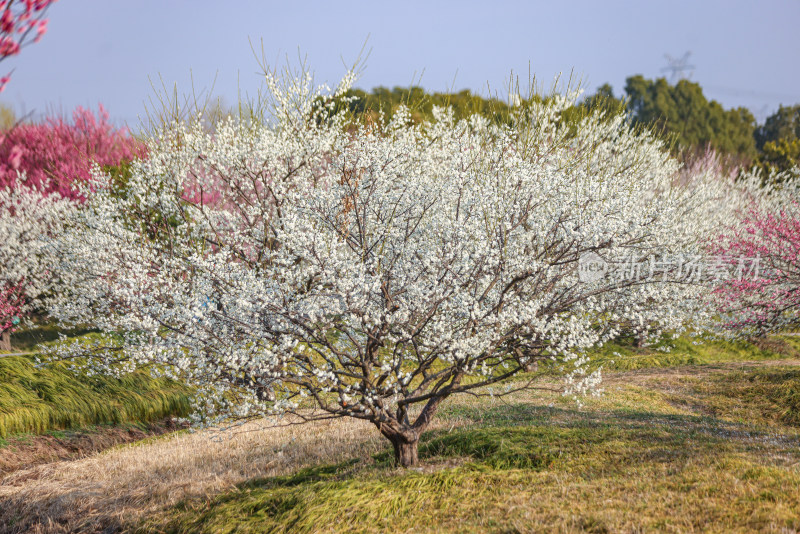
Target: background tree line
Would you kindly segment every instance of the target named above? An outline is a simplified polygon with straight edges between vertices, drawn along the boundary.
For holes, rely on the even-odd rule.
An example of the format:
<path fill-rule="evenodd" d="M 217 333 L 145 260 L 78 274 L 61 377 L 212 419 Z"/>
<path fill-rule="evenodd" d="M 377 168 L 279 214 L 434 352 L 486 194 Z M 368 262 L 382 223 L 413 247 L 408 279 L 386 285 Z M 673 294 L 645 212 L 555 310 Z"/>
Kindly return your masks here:
<path fill-rule="evenodd" d="M 573 124 L 591 110 L 625 110 L 631 124 L 652 129 L 670 142 L 674 153 L 685 160 L 703 153 L 710 148 L 734 165 L 749 168 L 754 165 L 765 171 L 789 171 L 800 162 L 800 105 L 782 106 L 759 125 L 751 111 L 743 107 L 726 109 L 716 101 L 707 99 L 698 83 L 683 79 L 671 86 L 664 77 L 652 81 L 637 74 L 626 79 L 623 95 L 615 95 L 610 84 L 603 84 L 590 96 L 564 114 L 563 119 Z M 543 100 L 540 96 L 510 102 L 494 97 L 486 98 L 467 90 L 452 93 L 428 92 L 417 86 L 392 88 L 376 87 L 369 92 L 359 89 L 350 90 L 338 105 L 348 107 L 355 120 L 373 121 L 383 114 L 390 118 L 399 105 L 409 106 L 413 121 L 419 122 L 432 118 L 433 106 L 451 106 L 457 120 L 477 113 L 499 123 L 507 123 L 512 119 L 512 105 L 524 105 Z"/>

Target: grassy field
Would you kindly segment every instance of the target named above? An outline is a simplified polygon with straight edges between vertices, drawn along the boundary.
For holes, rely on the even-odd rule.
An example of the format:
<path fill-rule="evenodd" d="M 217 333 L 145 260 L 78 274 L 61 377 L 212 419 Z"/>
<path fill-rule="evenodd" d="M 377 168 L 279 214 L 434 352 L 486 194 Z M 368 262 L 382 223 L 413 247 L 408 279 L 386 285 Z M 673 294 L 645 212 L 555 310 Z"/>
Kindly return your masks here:
<path fill-rule="evenodd" d="M 0 526 L 0 532 L 384 532 L 403 531 L 426 532 L 663 532 L 797 532 L 800 528 L 800 365 L 794 337 L 757 345 L 713 343 L 698 345 L 679 339 L 670 352 L 608 347 L 619 370 L 606 372 L 603 396 L 586 398 L 582 409 L 570 398 L 546 392 L 520 392 L 503 399 L 465 397 L 448 400 L 420 447 L 423 467 L 404 471 L 391 466 L 389 447 L 367 423 L 346 420 L 266 429 L 253 423 L 232 434 L 183 433 L 112 448 L 101 454 L 18 470 L 0 480 Z"/>
<path fill-rule="evenodd" d="M 427 433 L 420 451 L 426 467 L 404 472 L 390 467 L 388 451 L 372 456 L 371 462 L 357 459 L 299 470 L 292 474 L 249 481 L 214 499 L 188 500 L 139 527 L 139 532 L 311 532 L 325 530 L 358 532 L 407 531 L 524 532 L 535 531 L 640 532 L 645 531 L 794 532 L 800 529 L 800 437 L 797 425 L 800 412 L 800 367 L 794 366 L 725 365 L 618 374 L 610 378 L 606 395 L 578 411 L 569 399 L 522 395 L 507 403 L 450 404 L 441 419 L 453 427 Z"/>
<path fill-rule="evenodd" d="M 616 370 L 629 370 L 715 363 L 724 362 L 769 360 L 787 358 L 800 358 L 800 336 L 786 335 L 752 342 L 740 341 L 732 341 L 702 336 L 682 336 L 675 339 L 667 336 L 657 343 L 645 348 L 634 348 L 632 339 L 623 339 L 618 342 L 607 343 L 600 348 L 592 351 L 592 361 L 595 366 L 602 365 L 605 369 Z"/>
<path fill-rule="evenodd" d="M 54 430 L 72 429 L 101 424 L 144 423 L 156 421 L 165 417 L 185 415 L 190 410 L 186 387 L 163 379 L 153 380 L 147 372 L 140 371 L 118 379 L 99 376 L 88 377 L 78 376 L 61 363 L 41 368 L 36 367 L 32 358 L 26 356 L 0 357 L 0 448 L 8 436 L 21 433 L 31 433 L 38 434 Z"/>

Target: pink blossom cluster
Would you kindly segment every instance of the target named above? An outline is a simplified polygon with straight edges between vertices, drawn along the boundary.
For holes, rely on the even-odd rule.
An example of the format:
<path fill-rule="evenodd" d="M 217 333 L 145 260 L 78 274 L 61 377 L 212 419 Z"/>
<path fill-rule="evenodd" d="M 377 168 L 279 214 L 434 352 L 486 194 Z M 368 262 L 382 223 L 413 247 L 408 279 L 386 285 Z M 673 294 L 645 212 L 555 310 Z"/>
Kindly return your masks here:
<path fill-rule="evenodd" d="M 75 200 L 83 200 L 76 188 L 77 182 L 89 180 L 91 168 L 94 164 L 101 166 L 112 165 L 144 155 L 144 146 L 131 136 L 126 129 L 119 129 L 108 123 L 108 114 L 101 104 L 97 117 L 90 111 L 79 107 L 74 113 L 71 123 L 61 118 L 49 118 L 44 123 L 20 125 L 0 136 L 0 188 L 17 186 L 18 173 L 26 173 L 26 185 L 35 186 L 47 184 L 44 193 L 57 193 L 63 197 Z"/>
<path fill-rule="evenodd" d="M 47 21 L 44 17 L 47 8 L 57 0 L 24 0 L 20 1 L 8 0 L 0 0 L 0 60 L 19 54 L 21 47 L 30 42 L 31 36 L 34 43 L 39 41 L 47 31 Z M 10 80 L 10 74 L 0 77 L 0 93 Z"/>
<path fill-rule="evenodd" d="M 720 304 L 720 310 L 729 317 L 726 326 L 734 330 L 741 330 L 747 334 L 759 334 L 800 324 L 800 215 L 800 202 L 793 200 L 783 208 L 773 212 L 750 210 L 744 218 L 741 226 L 719 240 L 724 244 L 715 247 L 716 252 L 725 254 L 731 257 L 741 257 L 760 258 L 761 267 L 756 277 L 727 280 L 714 290 Z"/>

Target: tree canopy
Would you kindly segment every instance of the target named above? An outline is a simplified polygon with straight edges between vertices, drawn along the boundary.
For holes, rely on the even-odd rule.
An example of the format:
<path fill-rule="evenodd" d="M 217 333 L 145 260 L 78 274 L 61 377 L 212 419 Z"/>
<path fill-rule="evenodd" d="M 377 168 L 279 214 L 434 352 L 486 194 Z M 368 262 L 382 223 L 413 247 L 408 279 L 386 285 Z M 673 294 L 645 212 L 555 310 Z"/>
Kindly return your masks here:
<path fill-rule="evenodd" d="M 772 115 L 767 118 L 764 124 L 756 129 L 755 133 L 756 145 L 760 151 L 767 143 L 772 142 L 776 143 L 783 139 L 790 143 L 794 140 L 800 138 L 800 104 L 793 106 L 780 106 L 778 110 Z"/>
<path fill-rule="evenodd" d="M 679 146 L 684 148 L 705 147 L 709 146 L 718 151 L 738 156 L 750 162 L 757 155 L 754 134 L 756 120 L 750 111 L 742 107 L 726 110 L 716 101 L 706 99 L 699 84 L 682 79 L 676 85 L 671 85 L 663 78 L 649 80 L 640 75 L 627 78 L 625 89 L 628 109 L 631 121 L 636 124 L 651 125 L 657 129 L 674 136 Z"/>

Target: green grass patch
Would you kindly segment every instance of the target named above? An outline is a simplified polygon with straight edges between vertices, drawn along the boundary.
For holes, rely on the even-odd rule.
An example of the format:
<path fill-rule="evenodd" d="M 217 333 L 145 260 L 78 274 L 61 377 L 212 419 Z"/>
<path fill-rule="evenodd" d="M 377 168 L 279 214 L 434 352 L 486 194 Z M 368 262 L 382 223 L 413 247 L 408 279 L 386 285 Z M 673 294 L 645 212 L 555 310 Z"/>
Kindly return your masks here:
<path fill-rule="evenodd" d="M 27 433 L 40 434 L 47 431 L 87 427 L 91 425 L 152 422 L 168 416 L 185 416 L 190 408 L 187 387 L 166 379 L 155 379 L 142 369 L 118 379 L 104 376 L 82 376 L 70 371 L 65 363 L 55 362 L 37 369 L 31 357 L 0 357 L 0 439 L 12 434 Z"/>
<path fill-rule="evenodd" d="M 35 352 L 38 346 L 51 344 L 59 340 L 59 335 L 65 335 L 69 337 L 77 337 L 97 332 L 97 330 L 83 328 L 65 329 L 53 323 L 43 323 L 39 322 L 32 326 L 21 329 L 11 334 L 12 348 L 12 353 L 18 353 Z"/>
<path fill-rule="evenodd" d="M 696 406 L 706 415 L 736 422 L 769 426 L 782 425 L 800 427 L 800 368 L 776 366 L 774 367 L 732 371 L 728 373 L 699 378 L 687 377 L 685 381 L 687 391 L 679 395 L 671 395 L 676 404 L 684 403 L 688 406 Z"/>
<path fill-rule="evenodd" d="M 800 340 L 795 336 L 775 336 L 761 341 L 732 341 L 701 337 L 682 336 L 674 339 L 666 335 L 662 340 L 648 347 L 636 348 L 632 339 L 624 339 L 607 343 L 600 347 L 589 351 L 593 366 L 599 366 L 611 370 L 628 370 L 741 361 L 752 361 L 800 357 Z"/>

